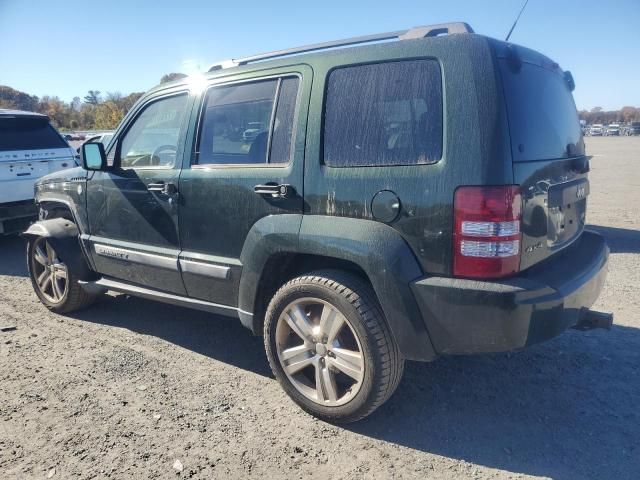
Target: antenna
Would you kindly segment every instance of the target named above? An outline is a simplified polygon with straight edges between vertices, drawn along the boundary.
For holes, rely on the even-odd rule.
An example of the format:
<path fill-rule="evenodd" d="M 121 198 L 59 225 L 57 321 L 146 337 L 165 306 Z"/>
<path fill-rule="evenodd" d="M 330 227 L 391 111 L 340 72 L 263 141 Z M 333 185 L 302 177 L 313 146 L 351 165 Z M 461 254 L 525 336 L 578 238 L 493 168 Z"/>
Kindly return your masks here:
<path fill-rule="evenodd" d="M 508 41 L 520 18 L 523 12 L 527 5 L 529 0 L 525 0 L 525 1 L 517 17 L 514 22 L 505 39 L 505 41 Z"/>

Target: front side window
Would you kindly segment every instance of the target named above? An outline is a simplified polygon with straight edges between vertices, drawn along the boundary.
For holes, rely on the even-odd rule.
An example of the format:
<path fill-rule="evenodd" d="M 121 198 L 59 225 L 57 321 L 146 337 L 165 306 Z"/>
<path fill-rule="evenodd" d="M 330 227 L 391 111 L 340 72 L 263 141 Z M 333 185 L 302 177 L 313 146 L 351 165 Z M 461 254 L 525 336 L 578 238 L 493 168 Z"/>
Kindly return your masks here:
<path fill-rule="evenodd" d="M 324 161 L 327 166 L 340 167 L 429 164 L 438 161 L 442 155 L 442 119 L 443 115 L 440 65 L 434 60 L 411 60 L 349 67 L 336 69 L 329 75 L 326 98 L 324 125 Z"/>
<path fill-rule="evenodd" d="M 201 165 L 206 164 L 277 164 L 288 163 L 290 155 L 299 78 L 295 77 L 287 77 L 240 84 L 212 87 L 207 94 L 204 105 L 200 134 L 197 150 L 197 163 Z"/>
<path fill-rule="evenodd" d="M 180 138 L 180 134 L 186 112 L 188 97 L 185 93 L 160 99 L 146 106 L 130 127 L 122 139 L 120 145 L 120 166 L 124 168 L 157 167 L 170 167 L 174 165 Z"/>

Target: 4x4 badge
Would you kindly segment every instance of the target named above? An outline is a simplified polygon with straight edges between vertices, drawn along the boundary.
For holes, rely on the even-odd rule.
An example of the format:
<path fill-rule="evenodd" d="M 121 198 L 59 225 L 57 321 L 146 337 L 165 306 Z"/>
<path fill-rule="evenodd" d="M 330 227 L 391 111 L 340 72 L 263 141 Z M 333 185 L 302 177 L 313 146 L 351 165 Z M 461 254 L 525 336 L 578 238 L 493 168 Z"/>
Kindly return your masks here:
<path fill-rule="evenodd" d="M 536 244 L 528 246 L 525 250 L 526 253 L 530 253 L 534 251 L 535 250 L 542 248 L 542 242 L 541 242 L 536 243 Z"/>

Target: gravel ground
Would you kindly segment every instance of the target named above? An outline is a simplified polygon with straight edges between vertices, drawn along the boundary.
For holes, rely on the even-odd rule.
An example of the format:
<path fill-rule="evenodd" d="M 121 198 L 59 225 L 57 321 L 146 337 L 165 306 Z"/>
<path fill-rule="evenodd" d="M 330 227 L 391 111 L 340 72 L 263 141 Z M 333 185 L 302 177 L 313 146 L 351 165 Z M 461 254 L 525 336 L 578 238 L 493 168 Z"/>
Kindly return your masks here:
<path fill-rule="evenodd" d="M 260 338 L 254 338 L 235 321 L 125 296 L 106 296 L 98 305 L 70 317 L 52 314 L 39 304 L 26 276 L 23 242 L 16 238 L 0 238 L 0 325 L 15 324 L 18 330 L 0 333 L 0 470 L 3 478 L 317 478 L 475 478 L 636 479 L 640 477 L 640 261 L 640 138 L 587 138 L 592 163 L 589 223 L 607 236 L 612 252 L 608 282 L 595 308 L 616 313 L 613 331 L 569 332 L 549 342 L 518 353 L 442 358 L 432 364 L 408 363 L 404 379 L 394 397 L 367 420 L 347 427 L 336 427 L 307 416 L 286 397 L 270 374 Z"/>

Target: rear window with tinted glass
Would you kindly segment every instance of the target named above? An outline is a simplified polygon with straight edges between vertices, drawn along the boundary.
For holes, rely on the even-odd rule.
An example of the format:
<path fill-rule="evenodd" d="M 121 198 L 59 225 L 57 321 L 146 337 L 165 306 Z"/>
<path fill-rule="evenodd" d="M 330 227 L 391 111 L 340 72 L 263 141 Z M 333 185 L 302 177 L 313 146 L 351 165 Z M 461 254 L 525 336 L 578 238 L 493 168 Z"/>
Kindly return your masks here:
<path fill-rule="evenodd" d="M 442 157 L 442 84 L 439 64 L 434 60 L 412 60 L 339 68 L 330 73 L 328 81 L 324 122 L 324 161 L 327 166 L 340 167 L 428 164 L 437 162 Z"/>
<path fill-rule="evenodd" d="M 18 117 L 0 117 L 0 151 L 11 151 L 30 150 L 68 147 L 68 145 L 60 136 L 48 122 L 47 119 Z"/>
<path fill-rule="evenodd" d="M 584 147 L 579 120 L 572 94 L 564 78 L 560 73 L 529 63 L 523 62 L 519 71 L 512 70 L 505 59 L 499 60 L 504 87 L 513 157 L 514 161 L 526 161 L 565 158 L 584 154 Z"/>
<path fill-rule="evenodd" d="M 296 77 L 284 77 L 251 82 L 217 86 L 212 87 L 206 95 L 197 153 L 197 163 L 201 165 L 212 164 L 287 164 L 290 158 L 298 91 L 300 79 Z"/>

